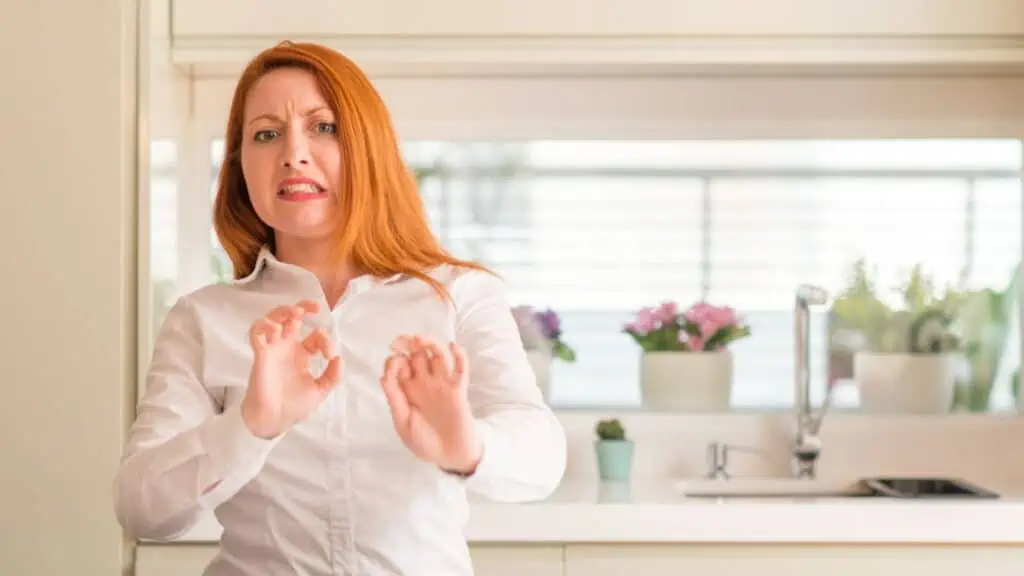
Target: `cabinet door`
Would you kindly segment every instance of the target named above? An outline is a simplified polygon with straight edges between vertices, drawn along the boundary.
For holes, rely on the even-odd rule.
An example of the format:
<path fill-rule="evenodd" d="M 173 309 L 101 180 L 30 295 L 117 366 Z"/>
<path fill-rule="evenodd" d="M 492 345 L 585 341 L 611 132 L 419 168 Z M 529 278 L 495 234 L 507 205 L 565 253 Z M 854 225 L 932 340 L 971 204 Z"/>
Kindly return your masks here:
<path fill-rule="evenodd" d="M 197 576 L 201 575 L 218 551 L 218 546 L 198 544 L 192 545 L 174 545 L 144 544 L 137 547 L 135 569 L 135 576 L 183 576 L 190 575 Z"/>
<path fill-rule="evenodd" d="M 496 545 L 474 545 L 470 547 L 475 576 L 563 576 L 563 548 L 559 545 Z"/>
<path fill-rule="evenodd" d="M 1024 566 L 1024 546 L 938 545 L 845 546 L 839 545 L 610 545 L 568 545 L 566 551 L 566 576 L 677 576 L 681 574 L 713 574 L 717 576 L 821 576 L 905 576 L 913 574 L 926 574 L 930 576 L 962 576 L 976 574 L 987 576 L 1018 576 Z"/>
<path fill-rule="evenodd" d="M 475 576 L 563 576 L 562 546 L 509 545 L 475 545 L 470 547 Z M 137 550 L 135 576 L 171 576 L 200 575 L 216 554 L 218 547 L 214 545 L 140 545 Z"/>
<path fill-rule="evenodd" d="M 860 0 L 856 2 L 823 2 L 819 0 L 774 0 L 770 3 L 747 0 L 644 0 L 591 2 L 586 10 L 575 0 L 314 0 L 216 0 L 171 0 L 173 40 L 236 39 L 266 45 L 269 38 L 316 39 L 347 37 L 356 42 L 369 38 L 433 37 L 464 39 L 494 37 L 615 38 L 651 37 L 655 38 L 717 35 L 735 37 L 849 36 L 870 38 L 878 35 L 920 37 L 962 35 L 1003 37 L 1024 33 L 1024 11 L 1015 0 Z"/>

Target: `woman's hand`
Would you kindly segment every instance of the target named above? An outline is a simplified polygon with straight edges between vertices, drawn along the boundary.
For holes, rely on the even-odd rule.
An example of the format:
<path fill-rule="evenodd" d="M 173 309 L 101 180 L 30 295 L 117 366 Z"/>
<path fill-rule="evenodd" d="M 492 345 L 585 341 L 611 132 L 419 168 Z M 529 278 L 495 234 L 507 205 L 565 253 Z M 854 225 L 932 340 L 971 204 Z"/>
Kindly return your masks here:
<path fill-rule="evenodd" d="M 341 369 L 340 360 L 328 335 L 321 329 L 315 330 L 304 339 L 299 338 L 303 316 L 317 312 L 317 303 L 310 301 L 301 301 L 294 305 L 278 307 L 253 324 L 250 330 L 250 343 L 254 352 L 254 360 L 247 391 L 241 406 L 243 420 L 255 436 L 268 439 L 275 437 L 310 415 L 339 381 Z M 310 361 L 318 353 L 330 360 L 320 377 L 313 376 L 309 370 Z"/>
<path fill-rule="evenodd" d="M 467 361 L 461 348 L 453 341 L 449 346 L 452 357 L 451 365 L 438 345 L 428 339 L 417 336 L 402 336 L 392 346 L 392 355 L 387 359 L 381 381 L 390 409 L 396 431 L 406 446 L 418 457 L 448 471 L 461 474 L 472 474 L 482 457 L 482 446 L 476 430 L 467 395 L 468 371 Z"/>

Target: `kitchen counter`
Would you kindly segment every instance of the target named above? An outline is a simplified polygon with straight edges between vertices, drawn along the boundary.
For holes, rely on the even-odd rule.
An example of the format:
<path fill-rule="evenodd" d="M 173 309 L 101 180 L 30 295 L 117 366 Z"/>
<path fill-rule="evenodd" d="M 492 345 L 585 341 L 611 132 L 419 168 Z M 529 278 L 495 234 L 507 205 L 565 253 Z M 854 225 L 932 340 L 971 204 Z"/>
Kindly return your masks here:
<path fill-rule="evenodd" d="M 681 496 L 668 481 L 639 481 L 630 486 L 569 479 L 546 501 L 526 504 L 498 504 L 471 498 L 471 517 L 466 530 L 470 543 L 627 543 L 949 543 L 1024 543 L 1024 486 L 985 484 L 1002 495 L 1001 499 L 933 500 L 910 500 L 879 498 L 697 498 Z M 182 542 L 217 542 L 222 528 L 211 517 L 178 540 Z"/>

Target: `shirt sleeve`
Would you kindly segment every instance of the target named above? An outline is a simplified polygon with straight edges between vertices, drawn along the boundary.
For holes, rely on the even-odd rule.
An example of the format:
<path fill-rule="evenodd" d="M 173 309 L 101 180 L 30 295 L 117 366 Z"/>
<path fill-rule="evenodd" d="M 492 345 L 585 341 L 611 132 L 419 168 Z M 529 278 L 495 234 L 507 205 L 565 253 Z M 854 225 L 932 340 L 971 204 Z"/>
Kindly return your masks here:
<path fill-rule="evenodd" d="M 191 529 L 207 511 L 225 502 L 258 473 L 277 439 L 265 440 L 253 435 L 243 421 L 239 406 L 222 411 L 221 401 L 202 384 L 202 337 L 194 309 L 184 296 L 172 307 L 158 334 L 146 379 L 146 386 L 130 430 L 114 485 L 114 505 L 117 519 L 131 537 L 170 541 Z"/>
<path fill-rule="evenodd" d="M 474 472 L 463 480 L 467 488 L 489 499 L 504 502 L 520 502 L 541 500 L 548 497 L 560 483 L 566 467 L 566 439 L 563 427 L 544 399 L 526 356 L 502 279 L 484 272 L 473 271 L 465 273 L 455 281 L 452 292 L 458 315 L 456 339 L 465 352 L 470 370 L 468 394 L 483 445 L 483 456 Z"/>

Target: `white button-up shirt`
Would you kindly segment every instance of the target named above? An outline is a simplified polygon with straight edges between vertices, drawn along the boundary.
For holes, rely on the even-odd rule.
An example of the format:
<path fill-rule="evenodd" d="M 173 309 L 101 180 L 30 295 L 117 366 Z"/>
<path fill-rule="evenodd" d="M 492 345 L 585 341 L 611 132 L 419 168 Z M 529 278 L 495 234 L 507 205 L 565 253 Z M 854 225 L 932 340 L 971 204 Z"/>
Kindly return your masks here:
<path fill-rule="evenodd" d="M 252 275 L 233 283 L 208 286 L 181 297 L 169 312 L 157 338 L 145 388 L 115 484 L 115 510 L 121 524 L 135 539 L 172 540 L 188 531 L 211 509 L 223 528 L 219 553 L 204 573 L 208 576 L 248 575 L 409 575 L 426 576 L 469 575 L 473 573 L 464 532 L 468 514 L 467 489 L 496 501 L 519 502 L 544 499 L 558 486 L 565 468 L 566 446 L 563 428 L 543 399 L 522 346 L 501 279 L 488 274 L 443 266 L 430 273 L 448 289 L 455 304 L 442 300 L 428 284 L 400 275 L 386 279 L 362 277 L 353 280 L 334 310 L 329 310 L 316 276 L 303 269 L 278 261 L 265 249 Z M 415 457 L 397 437 L 379 381 L 390 344 L 401 334 L 426 334 L 442 344 L 455 339 L 465 350 L 470 370 L 468 394 L 484 443 L 483 458 L 473 476 L 461 479 Z M 275 307 L 303 299 L 319 301 L 322 311 L 303 330 L 321 325 L 332 336 L 342 359 L 342 381 L 308 419 L 270 441 L 253 437 L 239 415 L 253 357 L 247 335 L 251 323 Z"/>

